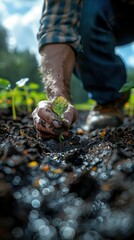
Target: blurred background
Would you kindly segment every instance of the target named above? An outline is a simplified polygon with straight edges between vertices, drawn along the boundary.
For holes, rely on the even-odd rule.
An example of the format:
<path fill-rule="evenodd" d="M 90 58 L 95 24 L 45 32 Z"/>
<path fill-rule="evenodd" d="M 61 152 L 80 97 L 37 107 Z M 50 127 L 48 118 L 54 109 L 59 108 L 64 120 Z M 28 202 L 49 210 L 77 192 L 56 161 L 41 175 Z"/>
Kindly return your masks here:
<path fill-rule="evenodd" d="M 4 78 L 10 80 L 13 87 L 16 81 L 20 80 L 19 79 L 28 77 L 31 82 L 39 83 L 41 89 L 42 89 L 41 76 L 39 69 L 40 61 L 40 56 L 38 52 L 38 47 L 37 34 L 39 26 L 39 22 L 41 14 L 43 4 L 43 0 L 6 0 L 0 0 L 0 56 L 0 78 Z M 133 75 L 134 61 L 134 44 L 132 43 L 116 49 L 116 51 L 122 58 L 125 63 L 128 73 L 128 77 Z M 77 103 L 85 102 L 88 97 L 86 92 L 84 91 L 80 81 L 73 76 L 72 79 L 72 94 L 74 102 Z"/>

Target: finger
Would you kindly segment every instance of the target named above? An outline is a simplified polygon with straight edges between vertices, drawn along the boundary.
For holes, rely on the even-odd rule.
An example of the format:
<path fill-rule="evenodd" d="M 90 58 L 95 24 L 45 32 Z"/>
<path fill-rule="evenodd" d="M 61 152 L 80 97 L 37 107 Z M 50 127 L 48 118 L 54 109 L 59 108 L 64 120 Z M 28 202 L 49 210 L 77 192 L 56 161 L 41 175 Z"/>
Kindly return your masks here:
<path fill-rule="evenodd" d="M 46 106 L 40 107 L 37 108 L 37 112 L 39 117 L 44 120 L 48 123 L 52 125 L 54 125 L 54 127 L 59 128 L 61 127 L 63 123 L 61 123 L 63 122 L 59 120 L 56 114 L 52 111 L 50 106 L 48 105 L 44 105 Z"/>
<path fill-rule="evenodd" d="M 55 128 L 47 123 L 43 125 L 41 124 L 43 123 L 39 122 L 36 124 L 36 129 L 41 132 L 48 133 L 46 134 L 56 135 L 56 133 L 52 130 Z"/>
<path fill-rule="evenodd" d="M 37 131 L 46 133 L 47 134 L 56 135 L 55 130 L 54 132 L 54 127 L 55 126 L 51 125 L 45 121 L 37 117 L 34 119 L 35 126 Z"/>
<path fill-rule="evenodd" d="M 53 114 L 50 109 L 50 105 L 48 101 L 47 103 L 44 101 L 42 101 L 38 103 L 38 107 L 32 112 L 32 115 L 34 122 L 35 125 L 36 123 L 39 119 L 44 119 L 42 120 L 49 122 L 47 123 L 52 124 L 51 121 L 51 117 L 53 120 Z M 55 122 L 56 128 L 58 124 L 57 123 L 57 122 L 55 118 Z"/>
<path fill-rule="evenodd" d="M 67 110 L 66 110 L 63 116 L 64 116 L 64 118 L 63 122 L 64 126 L 68 127 L 66 128 L 70 128 L 70 127 L 76 120 L 77 116 L 77 112 L 73 106 L 71 105 L 70 104 Z"/>
<path fill-rule="evenodd" d="M 51 110 L 47 107 L 38 107 L 37 109 L 37 113 L 40 118 L 44 120 L 50 124 L 52 124 L 53 120 L 54 122 L 55 117 Z"/>
<path fill-rule="evenodd" d="M 72 133 L 68 131 L 65 127 L 63 127 L 60 129 L 55 128 L 51 125 L 46 122 L 38 117 L 37 114 L 33 117 L 33 121 L 36 129 L 38 133 L 38 136 L 42 138 L 47 138 L 45 139 L 53 138 L 53 139 L 57 137 L 61 134 L 65 137 L 69 137 L 73 134 Z"/>
<path fill-rule="evenodd" d="M 54 119 L 54 121 L 52 123 L 55 128 L 61 128 L 63 126 L 63 122 L 59 120 Z"/>
<path fill-rule="evenodd" d="M 44 120 L 40 118 L 39 117 L 36 112 L 36 109 L 32 114 L 33 118 L 33 122 L 35 127 L 37 131 L 41 132 L 48 133 L 55 135 L 57 135 L 57 136 L 62 132 L 66 130 L 66 128 L 64 127 L 58 128 L 54 128 L 56 127 L 48 123 Z"/>

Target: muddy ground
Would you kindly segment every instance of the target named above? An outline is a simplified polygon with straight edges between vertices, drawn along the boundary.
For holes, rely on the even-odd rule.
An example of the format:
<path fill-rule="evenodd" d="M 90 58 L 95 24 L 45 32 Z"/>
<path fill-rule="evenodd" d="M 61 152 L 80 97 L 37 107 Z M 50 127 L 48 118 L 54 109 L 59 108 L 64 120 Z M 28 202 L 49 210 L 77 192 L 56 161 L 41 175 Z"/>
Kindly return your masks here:
<path fill-rule="evenodd" d="M 31 116 L 27 117 L 25 114 L 18 117 L 17 121 L 12 121 L 12 119 L 6 111 L 1 111 L 0 130 L 0 240 L 105 240 L 113 240 L 134 239 L 134 119 L 126 117 L 124 124 L 121 127 L 114 129 L 107 128 L 102 130 L 97 130 L 90 133 L 84 133 L 80 130 L 87 116 L 87 112 L 79 112 L 78 119 L 72 130 L 73 134 L 71 138 L 67 139 L 61 143 L 55 140 L 43 140 L 38 137 L 33 125 Z"/>

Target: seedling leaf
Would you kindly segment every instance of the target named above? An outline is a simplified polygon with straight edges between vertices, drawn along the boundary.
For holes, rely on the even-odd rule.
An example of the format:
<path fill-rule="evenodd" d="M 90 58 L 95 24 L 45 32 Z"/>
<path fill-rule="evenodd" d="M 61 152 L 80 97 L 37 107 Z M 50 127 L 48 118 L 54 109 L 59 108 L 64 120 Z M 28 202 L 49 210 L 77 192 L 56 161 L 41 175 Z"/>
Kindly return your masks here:
<path fill-rule="evenodd" d="M 127 82 L 122 86 L 122 87 L 119 92 L 125 92 L 130 91 L 133 87 L 134 89 L 134 80 L 132 80 Z"/>
<path fill-rule="evenodd" d="M 68 107 L 68 103 L 66 99 L 64 97 L 60 96 L 58 96 L 52 103 L 52 108 L 53 112 L 54 112 L 61 118 L 62 118 L 62 114 L 66 111 Z"/>
<path fill-rule="evenodd" d="M 34 90 L 39 89 L 39 85 L 36 83 L 31 82 L 28 86 L 29 86 L 30 90 Z"/>
<path fill-rule="evenodd" d="M 7 79 L 0 78 L 0 89 L 6 89 L 10 88 L 11 84 L 10 83 Z"/>
<path fill-rule="evenodd" d="M 59 136 L 59 140 L 61 143 L 64 139 L 64 137 L 61 133 Z"/>
<path fill-rule="evenodd" d="M 16 84 L 18 87 L 22 87 L 27 83 L 25 82 L 29 81 L 29 78 L 24 78 L 20 79 L 20 80 L 16 82 Z"/>

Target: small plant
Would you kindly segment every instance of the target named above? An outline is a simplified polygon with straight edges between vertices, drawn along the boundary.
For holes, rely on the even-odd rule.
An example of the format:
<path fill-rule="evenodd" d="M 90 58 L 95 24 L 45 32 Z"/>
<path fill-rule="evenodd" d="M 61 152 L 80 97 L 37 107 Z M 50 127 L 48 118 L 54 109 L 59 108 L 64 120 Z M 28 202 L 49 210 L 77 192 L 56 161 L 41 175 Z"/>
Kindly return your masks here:
<path fill-rule="evenodd" d="M 129 92 L 131 93 L 128 101 L 125 105 L 125 109 L 127 114 L 130 116 L 134 116 L 134 80 L 133 78 L 129 78 L 129 79 L 122 87 L 119 92 L 123 93 L 125 92 Z"/>
<path fill-rule="evenodd" d="M 0 89 L 7 89 L 11 87 L 11 86 L 10 82 L 6 79 L 0 78 Z"/>
<path fill-rule="evenodd" d="M 1 94 L 0 103 L 1 107 L 7 107 L 8 103 L 7 92 L 9 88 L 10 90 L 11 85 L 9 81 L 7 79 L 1 78 L 0 79 L 0 88 Z"/>
<path fill-rule="evenodd" d="M 134 79 L 131 79 L 125 83 L 120 90 L 120 92 L 125 92 L 130 91 L 133 87 L 134 89 Z"/>
<path fill-rule="evenodd" d="M 64 97 L 60 96 L 58 96 L 52 103 L 52 108 L 53 112 L 57 114 L 60 121 L 63 121 L 64 120 L 64 116 L 63 115 L 65 111 L 66 111 L 68 107 L 68 103 L 66 99 Z M 65 139 L 64 138 L 64 137 L 61 133 L 59 136 L 59 140 L 60 142 Z"/>
<path fill-rule="evenodd" d="M 16 114 L 15 99 L 16 97 L 17 99 L 17 92 L 18 88 L 19 88 L 23 87 L 26 83 L 27 82 L 29 81 L 29 78 L 22 78 L 24 79 L 20 79 L 20 80 L 16 82 L 16 86 L 13 90 L 12 88 L 12 108 L 13 118 L 15 121 L 17 117 Z"/>
<path fill-rule="evenodd" d="M 12 109 L 13 120 L 14 119 L 16 119 L 16 109 L 21 110 L 22 112 L 22 108 L 25 108 L 29 114 L 30 113 L 31 113 L 34 107 L 35 108 L 36 107 L 39 101 L 47 99 L 46 93 L 43 91 L 39 91 L 39 84 L 38 84 L 34 82 L 30 82 L 28 85 L 27 83 L 29 79 L 27 78 L 23 78 L 20 80 L 16 82 L 16 84 L 15 88 L 12 88 L 9 80 L 1 78 L 0 79 L 0 108 L 7 108 L 11 107 Z"/>
<path fill-rule="evenodd" d="M 15 86 L 12 90 L 11 86 L 10 81 L 9 81 L 5 79 L 0 78 L 0 88 L 3 89 L 4 89 L 10 92 L 9 96 L 11 97 L 12 113 L 13 118 L 15 121 L 17 117 L 16 112 L 16 101 L 17 97 L 19 97 L 20 93 L 21 92 L 17 90 L 22 87 L 27 83 L 25 82 L 29 81 L 29 78 L 25 78 L 21 79 L 20 80 L 16 82 L 16 88 Z"/>

